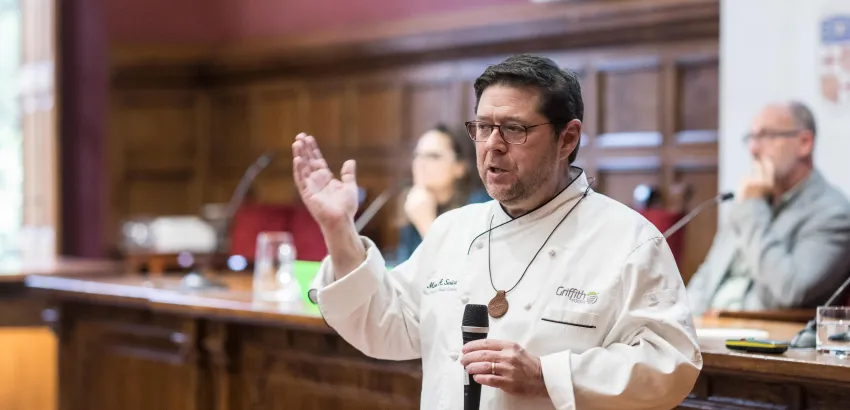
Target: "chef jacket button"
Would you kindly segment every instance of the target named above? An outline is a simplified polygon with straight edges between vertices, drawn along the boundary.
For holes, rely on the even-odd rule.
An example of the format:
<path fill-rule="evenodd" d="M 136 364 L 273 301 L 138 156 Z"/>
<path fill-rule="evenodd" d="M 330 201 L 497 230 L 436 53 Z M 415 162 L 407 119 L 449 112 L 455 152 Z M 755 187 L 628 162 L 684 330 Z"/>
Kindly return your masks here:
<path fill-rule="evenodd" d="M 456 353 L 451 353 L 449 356 L 452 361 L 456 361 L 458 359 L 459 355 Z"/>
<path fill-rule="evenodd" d="M 554 249 L 550 249 L 548 253 L 550 257 L 554 257 L 556 255 L 556 251 Z"/>
<path fill-rule="evenodd" d="M 479 242 L 477 242 L 475 246 L 476 246 L 477 249 L 481 249 L 483 248 L 483 244 L 480 240 Z"/>
<path fill-rule="evenodd" d="M 532 306 L 532 303 L 530 302 L 526 304 L 524 308 L 526 309 L 524 310 L 530 310 Z"/>
<path fill-rule="evenodd" d="M 469 300 L 469 299 L 470 298 L 465 296 L 461 298 L 461 302 L 464 304 L 467 304 Z"/>

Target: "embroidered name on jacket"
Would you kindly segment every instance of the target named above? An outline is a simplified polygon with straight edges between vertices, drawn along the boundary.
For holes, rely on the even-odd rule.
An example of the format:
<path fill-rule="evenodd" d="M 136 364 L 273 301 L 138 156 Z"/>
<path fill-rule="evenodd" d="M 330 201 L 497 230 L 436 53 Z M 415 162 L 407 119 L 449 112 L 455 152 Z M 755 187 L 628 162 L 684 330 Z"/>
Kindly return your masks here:
<path fill-rule="evenodd" d="M 579 304 L 594 304 L 598 301 L 599 295 L 597 292 L 586 292 L 582 290 L 575 288 L 570 288 L 568 289 L 561 286 L 556 289 L 556 295 L 568 298 L 572 302 Z"/>
<path fill-rule="evenodd" d="M 429 282 L 424 288 L 423 293 L 427 294 L 431 294 L 436 292 L 445 291 L 457 291 L 457 280 L 453 280 L 448 278 L 442 278 L 437 280 Z"/>

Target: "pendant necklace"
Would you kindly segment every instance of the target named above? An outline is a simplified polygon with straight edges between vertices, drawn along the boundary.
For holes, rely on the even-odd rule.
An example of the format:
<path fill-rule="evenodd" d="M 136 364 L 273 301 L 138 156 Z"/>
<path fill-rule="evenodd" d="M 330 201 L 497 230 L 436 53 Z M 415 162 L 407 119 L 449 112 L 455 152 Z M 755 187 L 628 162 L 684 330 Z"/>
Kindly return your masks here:
<path fill-rule="evenodd" d="M 492 224 L 494 216 L 491 216 L 490 227 L 488 231 L 488 269 L 491 285 L 496 292 L 496 294 L 490 301 L 487 306 L 489 315 L 495 318 L 501 318 L 507 313 L 509 306 L 506 296 L 508 292 L 512 291 L 521 281 L 527 272 L 532 263 L 548 241 L 557 229 L 575 208 L 587 195 L 590 185 L 589 183 L 582 196 L 575 205 L 573 205 L 570 209 L 552 230 L 543 243 L 538 249 L 526 267 L 519 279 L 514 286 L 507 290 L 498 290 L 494 285 L 491 268 L 491 238 Z"/>

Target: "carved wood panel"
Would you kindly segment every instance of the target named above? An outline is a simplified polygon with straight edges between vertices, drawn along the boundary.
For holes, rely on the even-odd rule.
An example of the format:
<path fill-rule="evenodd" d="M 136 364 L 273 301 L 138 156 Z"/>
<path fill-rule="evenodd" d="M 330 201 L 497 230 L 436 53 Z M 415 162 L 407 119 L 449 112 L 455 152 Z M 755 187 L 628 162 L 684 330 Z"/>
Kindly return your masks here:
<path fill-rule="evenodd" d="M 158 179 L 159 192 L 151 187 L 140 188 L 154 200 L 179 203 L 161 208 L 196 213 L 194 200 L 170 198 L 170 192 L 203 181 L 202 202 L 226 202 L 246 167 L 265 149 L 280 149 L 278 159 L 256 179 L 253 192 L 260 201 L 280 202 L 298 199 L 291 178 L 290 142 L 298 131 L 315 135 L 332 170 L 336 173 L 345 159 L 357 159 L 358 182 L 367 190 L 366 206 L 382 191 L 408 179 L 412 144 L 421 133 L 439 121 L 457 127 L 474 117 L 473 81 L 490 64 L 498 62 L 511 53 L 530 51 L 507 43 L 471 55 L 422 56 L 372 64 L 367 61 L 338 67 L 324 66 L 322 70 L 283 69 L 274 62 L 260 63 L 254 74 L 237 75 L 224 69 L 216 71 L 206 87 L 192 92 L 211 96 L 206 141 L 208 155 L 201 161 L 209 169 L 180 175 L 171 173 L 171 186 Z M 637 184 L 656 184 L 669 201 L 669 189 L 676 184 L 691 184 L 696 196 L 689 207 L 716 191 L 717 156 L 718 38 L 701 37 L 642 42 L 633 46 L 595 47 L 579 50 L 555 41 L 550 49 L 533 49 L 580 73 L 585 105 L 584 133 L 577 164 L 598 180 L 594 188 L 630 205 L 633 191 Z M 685 261 L 682 265 L 682 276 L 688 279 L 704 257 L 714 233 L 715 210 L 709 210 L 688 228 Z M 365 230 L 384 250 L 394 249 L 397 237 L 393 216 L 399 213 L 399 200 L 390 200 Z M 132 91 L 133 84 L 127 79 L 112 91 L 118 96 Z M 122 217 L 131 209 L 148 209 L 150 205 L 125 206 L 114 211 Z M 128 186 L 150 184 L 139 179 L 124 178 Z M 196 109 L 186 109 L 184 115 L 204 118 Z M 150 131 L 147 138 L 165 138 Z M 119 113 L 128 108 L 119 106 L 112 110 Z M 139 194 L 132 200 L 145 201 Z M 227 57 L 220 64 L 227 67 Z"/>
<path fill-rule="evenodd" d="M 144 311 L 131 311 L 119 308 L 99 309 L 86 306 L 70 305 L 63 308 L 63 327 L 70 329 L 70 333 L 62 335 L 62 365 L 64 369 L 60 376 L 62 396 L 61 410 L 127 410 L 162 409 L 186 410 L 199 409 L 196 392 L 201 381 L 197 364 L 198 354 L 196 346 L 197 329 L 194 321 L 165 317 L 154 317 Z"/>
<path fill-rule="evenodd" d="M 112 107 L 109 120 L 110 126 L 109 148 L 110 158 L 110 202 L 112 210 L 109 227 L 109 235 L 116 241 L 122 219 L 139 216 L 186 214 L 199 213 L 206 184 L 208 166 L 203 159 L 209 155 L 208 148 L 214 136 L 209 133 L 208 103 L 206 93 L 190 90 L 133 90 L 112 94 Z"/>
<path fill-rule="evenodd" d="M 245 390 L 240 408 L 245 409 L 268 410 L 285 408 L 302 409 L 387 409 L 419 409 L 421 374 L 419 361 L 402 362 L 382 361 L 368 358 L 345 342 L 338 335 L 268 328 L 247 328 L 241 327 L 231 327 L 230 331 L 238 340 L 239 386 Z"/>

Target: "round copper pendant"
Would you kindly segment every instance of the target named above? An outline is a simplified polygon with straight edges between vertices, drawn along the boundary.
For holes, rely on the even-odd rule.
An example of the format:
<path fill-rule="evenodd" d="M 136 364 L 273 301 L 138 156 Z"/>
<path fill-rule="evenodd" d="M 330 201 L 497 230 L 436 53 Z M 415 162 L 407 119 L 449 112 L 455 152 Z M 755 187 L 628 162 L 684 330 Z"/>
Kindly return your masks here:
<path fill-rule="evenodd" d="M 495 318 L 499 318 L 505 315 L 508 309 L 508 302 L 506 298 L 506 292 L 502 290 L 496 292 L 496 295 L 491 300 L 488 304 L 488 312 L 491 316 Z"/>

